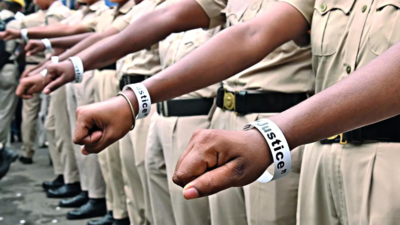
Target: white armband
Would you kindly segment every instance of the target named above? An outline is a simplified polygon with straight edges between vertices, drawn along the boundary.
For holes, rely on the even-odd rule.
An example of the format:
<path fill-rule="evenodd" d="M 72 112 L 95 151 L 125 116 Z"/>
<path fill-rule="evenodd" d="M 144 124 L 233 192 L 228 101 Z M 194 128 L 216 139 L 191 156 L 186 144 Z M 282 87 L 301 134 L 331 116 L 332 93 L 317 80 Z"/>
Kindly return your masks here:
<path fill-rule="evenodd" d="M 280 129 L 275 123 L 268 119 L 263 119 L 250 123 L 245 126 L 244 130 L 250 130 L 255 128 L 262 134 L 266 141 L 268 145 L 272 155 L 274 162 L 274 175 L 270 174 L 267 170 L 256 180 L 262 183 L 266 183 L 283 177 L 290 173 L 291 169 L 291 154 L 289 146 L 284 135 Z"/>
<path fill-rule="evenodd" d="M 46 50 L 51 50 L 52 49 L 52 45 L 49 39 L 46 38 L 41 40 L 44 45 L 46 48 Z"/>
<path fill-rule="evenodd" d="M 134 91 L 135 94 L 138 102 L 139 109 L 137 113 L 136 119 L 139 119 L 147 117 L 150 113 L 151 109 L 151 99 L 148 91 L 146 87 L 141 83 L 134 83 L 136 84 L 131 84 L 124 87 L 123 89 L 124 91 L 128 89 L 128 88 Z"/>
<path fill-rule="evenodd" d="M 71 61 L 74 67 L 75 75 L 75 79 L 73 83 L 81 83 L 83 79 L 84 70 L 82 60 L 78 57 L 74 56 L 69 58 Z"/>
<path fill-rule="evenodd" d="M 24 41 L 27 42 L 29 41 L 28 34 L 28 30 L 26 29 L 21 29 L 21 36 Z"/>

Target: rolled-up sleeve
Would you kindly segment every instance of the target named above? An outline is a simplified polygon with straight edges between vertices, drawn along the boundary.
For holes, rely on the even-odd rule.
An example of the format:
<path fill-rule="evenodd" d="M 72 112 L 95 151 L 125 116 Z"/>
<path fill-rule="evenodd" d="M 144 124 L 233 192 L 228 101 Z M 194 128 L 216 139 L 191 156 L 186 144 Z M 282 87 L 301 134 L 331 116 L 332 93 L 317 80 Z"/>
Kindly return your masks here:
<path fill-rule="evenodd" d="M 281 2 L 285 2 L 291 5 L 297 9 L 305 18 L 310 25 L 311 25 L 312 18 L 314 11 L 315 0 L 280 0 Z"/>
<path fill-rule="evenodd" d="M 226 20 L 225 16 L 222 12 L 222 10 L 226 7 L 227 3 L 228 0 L 196 0 L 196 1 L 203 9 L 206 13 L 210 19 L 210 21 L 209 28 L 213 28 L 217 26 L 222 25 L 224 24 Z"/>

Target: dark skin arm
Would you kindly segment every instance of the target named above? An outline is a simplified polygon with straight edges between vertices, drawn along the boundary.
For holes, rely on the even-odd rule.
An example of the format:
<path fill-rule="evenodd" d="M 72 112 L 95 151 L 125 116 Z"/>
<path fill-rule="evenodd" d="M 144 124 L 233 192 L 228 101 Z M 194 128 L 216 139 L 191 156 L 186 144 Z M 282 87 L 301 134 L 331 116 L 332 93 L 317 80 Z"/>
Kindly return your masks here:
<path fill-rule="evenodd" d="M 95 33 L 82 33 L 84 34 L 80 34 L 63 37 L 49 39 L 53 48 L 59 48 L 66 49 L 70 48 L 81 41 L 93 35 L 95 35 Z M 36 53 L 45 51 L 46 49 L 42 41 L 40 40 L 29 40 L 25 48 L 26 53 L 27 51 L 27 56 L 36 54 Z"/>
<path fill-rule="evenodd" d="M 59 23 L 48 26 L 41 26 L 30 28 L 28 30 L 28 37 L 31 39 L 35 39 L 50 38 L 66 36 L 78 34 L 82 33 L 91 32 L 86 26 L 82 25 L 68 25 Z M 2 32 L 0 32 L 0 39 L 9 40 L 14 39 L 21 38 L 21 30 L 7 29 L 6 31 Z"/>
<path fill-rule="evenodd" d="M 400 81 L 398 77 L 400 70 L 400 43 L 398 43 L 380 56 L 355 72 L 345 79 L 296 106 L 284 112 L 269 118 L 277 124 L 284 134 L 291 148 L 310 143 L 344 132 L 377 122 L 400 114 Z M 191 199 L 211 195 L 227 188 L 237 186 L 243 186 L 255 181 L 273 161 L 268 147 L 265 140 L 257 130 L 247 131 L 231 131 L 201 130 L 195 133 L 186 150 L 178 162 L 174 176 L 174 182 L 184 188 L 184 198 Z"/>

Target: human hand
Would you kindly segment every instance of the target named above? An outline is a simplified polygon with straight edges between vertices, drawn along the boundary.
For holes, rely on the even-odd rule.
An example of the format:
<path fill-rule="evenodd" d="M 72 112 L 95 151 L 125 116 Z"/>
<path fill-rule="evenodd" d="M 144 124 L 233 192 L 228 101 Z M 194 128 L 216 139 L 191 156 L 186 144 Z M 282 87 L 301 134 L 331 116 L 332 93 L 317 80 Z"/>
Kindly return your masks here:
<path fill-rule="evenodd" d="M 255 129 L 247 131 L 204 130 L 200 130 L 194 133 L 185 151 L 182 155 L 179 160 L 173 177 L 173 181 L 180 186 L 184 187 L 183 194 L 186 199 L 192 199 L 211 195 L 228 188 L 235 187 L 244 186 L 253 182 L 261 176 L 273 161 L 267 143 L 261 134 Z"/>

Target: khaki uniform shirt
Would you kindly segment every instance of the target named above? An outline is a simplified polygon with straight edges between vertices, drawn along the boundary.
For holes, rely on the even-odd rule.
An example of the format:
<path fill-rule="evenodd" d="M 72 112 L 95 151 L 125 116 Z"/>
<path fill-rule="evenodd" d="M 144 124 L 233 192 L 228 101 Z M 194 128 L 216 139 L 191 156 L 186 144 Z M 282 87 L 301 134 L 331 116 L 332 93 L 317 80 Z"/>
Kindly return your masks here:
<path fill-rule="evenodd" d="M 366 64 L 400 40 L 400 1 L 396 0 L 313 0 L 284 0 L 299 10 L 304 16 L 311 26 L 312 53 L 313 71 L 316 77 L 316 91 L 318 92 L 331 86 L 348 75 L 356 69 Z"/>
<path fill-rule="evenodd" d="M 5 41 L 5 49 L 8 53 L 12 54 L 11 55 L 10 59 L 16 58 L 13 56 L 18 45 L 17 41 L 15 40 L 8 40 L 10 41 Z M 3 9 L 0 13 L 0 19 L 4 21 L 5 20 L 9 18 L 14 17 L 15 15 L 14 13 L 6 9 Z M 6 28 L 11 29 L 17 29 L 19 28 L 17 19 L 12 21 L 8 22 Z"/>
<path fill-rule="evenodd" d="M 220 26 L 206 31 L 202 29 L 196 29 L 184 32 L 173 34 L 169 36 L 164 40 L 159 43 L 159 49 L 161 64 L 163 70 L 167 68 L 180 60 L 210 39 L 217 33 L 221 30 Z M 201 89 L 185 95 L 178 98 L 202 98 L 200 97 L 208 98 L 215 97 L 219 84 L 215 84 L 205 88 Z"/>
<path fill-rule="evenodd" d="M 234 91 L 248 90 L 267 91 L 272 91 L 290 93 L 313 92 L 314 86 L 314 78 L 311 67 L 311 52 L 310 47 L 299 48 L 294 42 L 290 41 L 275 50 L 260 62 L 253 66 L 230 78 L 224 82 L 228 89 Z M 196 0 L 202 7 L 211 19 L 210 27 L 223 23 L 225 14 L 225 19 L 227 27 L 229 27 L 252 19 L 273 5 L 277 0 Z"/>
<path fill-rule="evenodd" d="M 127 1 L 121 8 L 116 7 L 110 8 L 101 12 L 94 18 L 86 22 L 85 25 L 86 26 L 90 29 L 96 32 L 101 32 L 111 27 L 113 23 L 119 23 L 120 20 L 124 20 L 124 16 L 135 6 L 135 2 L 132 0 Z"/>
<path fill-rule="evenodd" d="M 104 11 L 109 9 L 108 8 L 103 0 L 100 0 L 89 6 L 82 6 L 74 13 L 69 17 L 60 22 L 69 25 L 76 25 L 82 23 L 86 23 L 92 20 L 96 16 L 96 12 L 100 13 Z"/>
<path fill-rule="evenodd" d="M 161 70 L 160 59 L 159 57 L 158 44 L 156 44 L 147 49 L 146 49 L 130 54 L 126 56 L 117 63 L 122 66 L 118 70 L 119 76 L 124 74 L 135 75 L 141 75 L 150 76 L 155 74 Z M 142 16 L 156 9 L 156 7 L 160 7 L 160 4 L 164 2 L 164 0 L 146 0 L 134 7 L 132 9 L 123 19 L 113 24 L 113 28 L 114 27 L 120 31 L 126 28 L 129 24 L 133 22 Z"/>
<path fill-rule="evenodd" d="M 64 6 L 60 1 L 56 1 L 46 10 L 40 10 L 34 13 L 24 17 L 23 19 L 19 21 L 19 28 L 21 29 L 47 25 L 57 23 L 71 15 L 71 12 L 68 7 Z M 26 61 L 29 63 L 39 63 L 45 59 L 44 53 L 39 53 L 32 56 L 26 57 Z M 28 36 L 29 38 L 29 33 Z"/>

